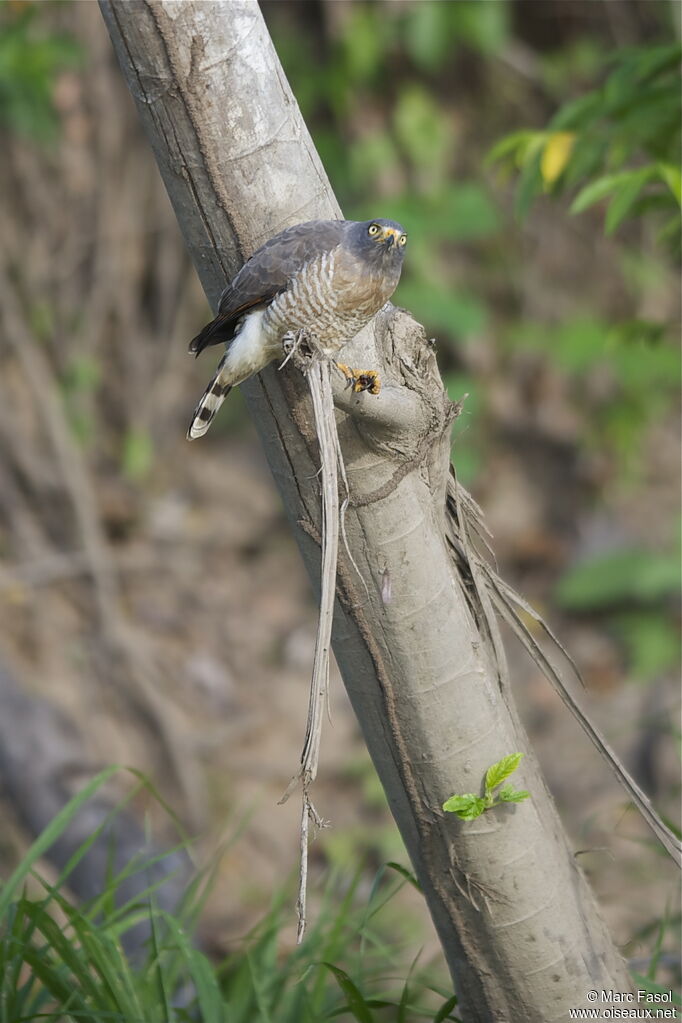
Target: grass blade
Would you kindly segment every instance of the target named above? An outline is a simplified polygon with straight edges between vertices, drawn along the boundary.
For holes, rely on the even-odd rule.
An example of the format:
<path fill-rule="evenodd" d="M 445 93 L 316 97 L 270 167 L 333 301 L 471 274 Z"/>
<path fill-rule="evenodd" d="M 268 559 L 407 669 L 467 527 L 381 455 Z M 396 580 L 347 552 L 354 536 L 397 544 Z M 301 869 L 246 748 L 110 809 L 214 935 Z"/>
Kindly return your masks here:
<path fill-rule="evenodd" d="M 345 971 L 329 962 L 320 963 L 325 966 L 334 976 L 347 1000 L 347 1008 L 359 1023 L 374 1023 L 374 1017 L 367 1002 L 356 985 Z"/>
<path fill-rule="evenodd" d="M 87 800 L 121 768 L 113 766 L 102 771 L 66 804 L 31 846 L 20 863 L 0 891 L 0 919 L 3 918 L 18 886 L 28 875 L 36 861 L 40 859 L 61 834 L 74 815 Z"/>

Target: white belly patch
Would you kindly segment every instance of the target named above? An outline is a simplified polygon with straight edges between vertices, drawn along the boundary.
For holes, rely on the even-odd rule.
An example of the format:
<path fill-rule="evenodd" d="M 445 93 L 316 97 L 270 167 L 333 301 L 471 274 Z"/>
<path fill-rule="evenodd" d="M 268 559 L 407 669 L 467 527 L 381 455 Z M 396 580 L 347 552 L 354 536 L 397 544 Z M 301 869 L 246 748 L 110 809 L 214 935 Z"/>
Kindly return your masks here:
<path fill-rule="evenodd" d="M 262 369 L 276 353 L 270 351 L 267 337 L 263 329 L 262 322 L 266 310 L 260 308 L 248 312 L 244 317 L 241 327 L 229 345 L 226 357 L 226 366 L 231 376 L 244 378 Z"/>

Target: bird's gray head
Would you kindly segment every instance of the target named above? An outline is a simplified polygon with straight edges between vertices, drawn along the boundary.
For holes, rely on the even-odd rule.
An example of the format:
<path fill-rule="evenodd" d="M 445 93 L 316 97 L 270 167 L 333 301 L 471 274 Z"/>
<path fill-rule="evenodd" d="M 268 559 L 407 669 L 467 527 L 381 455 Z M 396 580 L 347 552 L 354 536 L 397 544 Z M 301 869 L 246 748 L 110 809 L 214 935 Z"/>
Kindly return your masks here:
<path fill-rule="evenodd" d="M 407 236 L 403 227 L 396 221 L 380 218 L 362 222 L 350 222 L 348 240 L 353 249 L 369 261 L 384 265 L 398 266 L 402 264 L 407 240 Z"/>

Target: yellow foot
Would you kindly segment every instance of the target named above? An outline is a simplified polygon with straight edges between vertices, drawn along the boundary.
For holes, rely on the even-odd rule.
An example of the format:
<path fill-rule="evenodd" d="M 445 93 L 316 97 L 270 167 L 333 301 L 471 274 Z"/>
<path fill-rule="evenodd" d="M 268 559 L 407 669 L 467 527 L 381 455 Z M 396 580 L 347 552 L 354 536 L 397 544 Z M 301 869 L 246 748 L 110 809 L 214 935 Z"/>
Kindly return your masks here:
<path fill-rule="evenodd" d="M 335 364 L 347 380 L 347 386 L 351 387 L 353 392 L 360 393 L 358 392 L 367 391 L 371 394 L 375 395 L 380 393 L 381 385 L 378 372 L 371 370 L 364 371 L 352 368 L 342 363 L 336 362 Z"/>

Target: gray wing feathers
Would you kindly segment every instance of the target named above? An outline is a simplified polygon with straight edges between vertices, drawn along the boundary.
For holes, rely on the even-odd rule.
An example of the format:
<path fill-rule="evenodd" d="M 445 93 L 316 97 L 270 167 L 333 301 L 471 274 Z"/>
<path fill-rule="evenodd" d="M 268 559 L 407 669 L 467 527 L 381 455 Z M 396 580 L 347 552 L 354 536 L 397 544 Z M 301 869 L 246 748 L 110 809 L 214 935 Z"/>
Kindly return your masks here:
<path fill-rule="evenodd" d="M 222 293 L 217 316 L 190 341 L 189 351 L 197 355 L 208 346 L 221 343 L 228 343 L 234 335 L 235 327 L 242 313 L 251 308 L 270 301 L 285 288 L 289 280 L 308 262 L 323 252 L 334 250 L 343 239 L 351 223 L 347 221 L 311 221 L 288 228 L 267 242 L 252 256 Z"/>
<path fill-rule="evenodd" d="M 288 280 L 308 262 L 319 254 L 336 248 L 343 239 L 349 221 L 311 221 L 290 227 L 266 243 L 251 257 L 224 291 L 219 303 L 219 315 L 226 317 L 240 310 L 270 299 L 286 287 Z"/>

